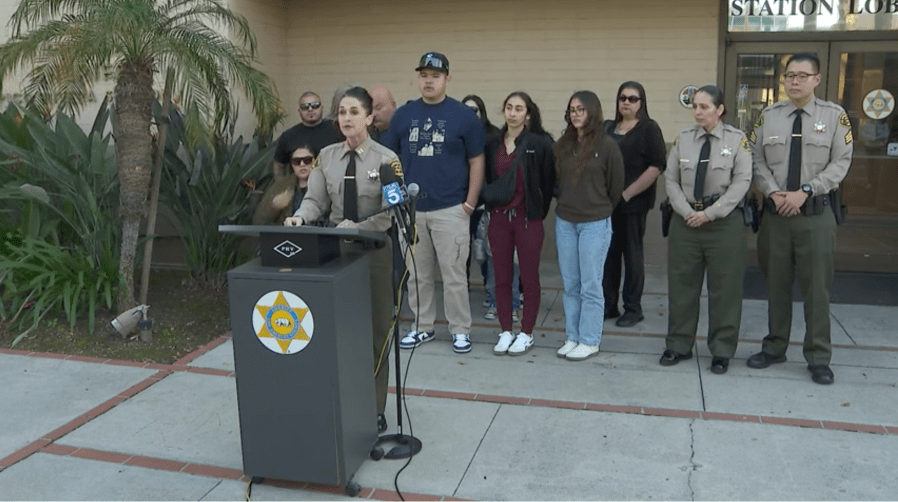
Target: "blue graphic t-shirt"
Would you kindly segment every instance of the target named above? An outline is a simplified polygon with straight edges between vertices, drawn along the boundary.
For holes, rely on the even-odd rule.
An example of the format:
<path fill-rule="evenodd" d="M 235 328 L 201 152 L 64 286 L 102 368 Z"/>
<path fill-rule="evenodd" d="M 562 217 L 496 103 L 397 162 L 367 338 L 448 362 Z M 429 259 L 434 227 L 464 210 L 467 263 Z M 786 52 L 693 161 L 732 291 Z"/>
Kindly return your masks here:
<path fill-rule="evenodd" d="M 434 105 L 424 103 L 422 99 L 408 102 L 395 112 L 388 130 L 382 138 L 382 144 L 393 150 L 400 158 L 405 173 L 404 180 L 406 184 L 417 183 L 420 188 L 416 210 L 423 211 L 437 210 L 460 204 L 466 199 L 469 181 L 469 168 L 468 159 L 483 154 L 485 136 L 482 125 L 474 113 L 467 106 L 447 96 L 441 103 Z"/>

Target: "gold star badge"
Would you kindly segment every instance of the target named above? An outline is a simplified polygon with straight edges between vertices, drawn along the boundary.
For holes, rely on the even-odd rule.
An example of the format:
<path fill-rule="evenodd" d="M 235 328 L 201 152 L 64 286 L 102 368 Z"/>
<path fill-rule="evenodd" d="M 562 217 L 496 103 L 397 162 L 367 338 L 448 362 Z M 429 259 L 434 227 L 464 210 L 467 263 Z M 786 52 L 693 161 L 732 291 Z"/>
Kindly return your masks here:
<path fill-rule="evenodd" d="M 292 354 L 303 350 L 311 340 L 314 329 L 314 324 L 310 310 L 303 300 L 290 292 L 282 291 L 275 291 L 265 295 L 256 302 L 253 314 L 253 326 L 259 340 L 268 349 L 280 354 Z"/>

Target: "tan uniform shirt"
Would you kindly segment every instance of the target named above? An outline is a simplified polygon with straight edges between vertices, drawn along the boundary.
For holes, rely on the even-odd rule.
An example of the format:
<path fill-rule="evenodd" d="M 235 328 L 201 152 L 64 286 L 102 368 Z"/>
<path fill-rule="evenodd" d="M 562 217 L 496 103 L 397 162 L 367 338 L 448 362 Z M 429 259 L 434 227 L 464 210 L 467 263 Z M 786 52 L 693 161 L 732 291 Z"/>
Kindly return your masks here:
<path fill-rule="evenodd" d="M 344 178 L 349 160 L 347 143 L 343 141 L 326 147 L 322 149 L 316 162 L 315 167 L 310 174 L 307 192 L 300 207 L 293 216 L 302 217 L 304 222 L 313 221 L 330 211 L 330 221 L 336 225 L 343 221 Z M 356 179 L 358 199 L 359 229 L 373 231 L 386 231 L 391 226 L 390 215 L 386 212 L 377 213 L 387 206 L 382 194 L 382 185 L 379 174 L 381 164 L 395 164 L 399 162 L 396 154 L 387 148 L 375 142 L 369 137 L 356 150 Z"/>
<path fill-rule="evenodd" d="M 752 176 L 752 161 L 748 141 L 741 130 L 721 122 L 711 132 L 711 147 L 704 188 L 704 196 L 720 195 L 719 199 L 712 205 L 704 209 L 705 214 L 711 221 L 729 215 L 742 200 L 750 187 Z M 694 202 L 694 191 L 696 171 L 706 132 L 701 126 L 696 125 L 680 132 L 669 154 L 667 167 L 665 171 L 666 188 L 672 208 L 685 219 L 697 211 L 689 204 Z"/>
<path fill-rule="evenodd" d="M 831 102 L 815 98 L 804 107 L 805 112 L 802 117 L 802 157 L 800 183 L 810 185 L 814 195 L 823 195 L 837 188 L 846 175 L 850 165 L 853 151 L 853 139 L 850 122 L 843 108 Z M 759 190 L 767 197 L 774 192 L 787 190 L 787 182 L 794 116 L 795 106 L 791 101 L 781 101 L 763 110 L 750 136 L 754 166 L 754 180 Z"/>

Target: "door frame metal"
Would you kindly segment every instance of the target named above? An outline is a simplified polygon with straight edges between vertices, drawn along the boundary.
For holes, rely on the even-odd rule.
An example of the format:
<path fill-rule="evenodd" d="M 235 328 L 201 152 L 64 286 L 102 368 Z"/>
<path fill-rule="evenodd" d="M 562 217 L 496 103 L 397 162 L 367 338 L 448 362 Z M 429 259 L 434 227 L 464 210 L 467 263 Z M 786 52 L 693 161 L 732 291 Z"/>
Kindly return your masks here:
<path fill-rule="evenodd" d="M 829 42 L 813 41 L 806 42 L 734 42 L 726 46 L 726 59 L 724 75 L 724 86 L 725 106 L 727 110 L 735 112 L 737 95 L 736 82 L 738 54 L 780 54 L 802 52 L 815 52 L 820 59 L 820 74 L 825 77 L 829 75 L 828 71 L 831 59 Z M 817 96 L 823 97 L 827 95 L 829 82 L 829 78 L 823 78 L 817 90 Z"/>

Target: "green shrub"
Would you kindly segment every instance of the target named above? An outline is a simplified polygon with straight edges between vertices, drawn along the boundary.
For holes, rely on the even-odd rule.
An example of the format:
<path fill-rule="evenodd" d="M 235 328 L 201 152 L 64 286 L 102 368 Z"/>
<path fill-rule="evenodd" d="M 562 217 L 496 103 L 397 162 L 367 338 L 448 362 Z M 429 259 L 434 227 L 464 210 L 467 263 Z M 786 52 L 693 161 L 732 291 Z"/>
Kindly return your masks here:
<path fill-rule="evenodd" d="M 250 200 L 251 184 L 247 180 L 259 180 L 272 164 L 273 146 L 260 148 L 260 138 L 255 138 L 246 144 L 241 136 L 231 142 L 220 139 L 213 148 L 203 147 L 189 149 L 178 116 L 172 115 L 170 135 L 179 138 L 180 148 L 176 154 L 169 140 L 164 165 L 160 212 L 177 230 L 185 248 L 185 263 L 193 280 L 201 285 L 219 288 L 226 284 L 226 272 L 247 259 L 238 248 L 242 237 L 218 232 L 218 226 L 224 224 L 251 224 Z"/>

